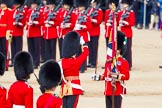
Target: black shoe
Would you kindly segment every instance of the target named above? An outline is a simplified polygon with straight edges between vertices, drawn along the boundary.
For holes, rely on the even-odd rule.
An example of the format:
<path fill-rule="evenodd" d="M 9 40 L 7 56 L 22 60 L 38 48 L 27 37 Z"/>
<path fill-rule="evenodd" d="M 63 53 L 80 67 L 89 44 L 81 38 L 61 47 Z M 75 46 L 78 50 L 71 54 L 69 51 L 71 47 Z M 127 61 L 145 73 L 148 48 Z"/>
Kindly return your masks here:
<path fill-rule="evenodd" d="M 96 66 L 95 65 L 91 65 L 90 69 L 91 68 L 96 68 Z"/>
<path fill-rule="evenodd" d="M 88 64 L 87 67 L 91 67 L 91 64 Z"/>
<path fill-rule="evenodd" d="M 80 73 L 85 73 L 85 71 L 83 70 L 81 70 Z"/>
<path fill-rule="evenodd" d="M 13 67 L 13 64 L 9 64 L 9 67 Z"/>
<path fill-rule="evenodd" d="M 101 66 L 101 69 L 105 69 L 104 65 L 102 68 Z"/>
<path fill-rule="evenodd" d="M 162 66 L 159 66 L 159 68 L 162 68 Z"/>

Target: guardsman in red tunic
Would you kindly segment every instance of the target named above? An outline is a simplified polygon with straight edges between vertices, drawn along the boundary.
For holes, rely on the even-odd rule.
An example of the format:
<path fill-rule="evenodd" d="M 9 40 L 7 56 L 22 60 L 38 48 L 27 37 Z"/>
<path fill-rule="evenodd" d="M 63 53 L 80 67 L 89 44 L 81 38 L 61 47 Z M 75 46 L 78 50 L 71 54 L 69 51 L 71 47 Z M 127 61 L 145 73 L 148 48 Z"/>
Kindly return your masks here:
<path fill-rule="evenodd" d="M 93 77 L 95 81 L 96 80 L 105 80 L 105 89 L 104 94 L 105 96 L 106 108 L 112 108 L 112 95 L 113 91 L 112 86 L 112 79 L 115 79 L 115 84 L 116 88 L 114 94 L 114 106 L 115 104 L 114 108 L 121 108 L 123 95 L 126 94 L 126 90 L 124 82 L 125 80 L 129 80 L 130 75 L 129 70 L 129 65 L 127 61 L 127 60 L 122 57 L 125 51 L 125 48 L 123 43 L 125 38 L 124 32 L 123 34 L 121 31 L 118 31 L 117 34 L 117 50 L 116 54 L 118 55 L 116 55 L 117 61 L 116 68 L 118 72 L 116 73 L 112 73 L 109 68 L 110 63 L 107 63 L 111 61 L 107 61 L 106 65 L 105 63 L 105 69 L 104 73 L 100 76 L 96 75 L 98 76 Z M 96 78 L 98 79 L 95 79 Z"/>
<path fill-rule="evenodd" d="M 27 25 L 27 38 L 28 46 L 28 50 L 31 54 L 33 58 L 34 66 L 35 69 L 37 69 L 40 64 L 40 45 L 41 31 L 41 27 L 43 24 L 43 9 L 41 8 L 42 4 L 39 0 L 31 0 L 31 9 L 28 10 L 27 15 L 27 21 L 26 19 Z"/>
<path fill-rule="evenodd" d="M 9 28 L 12 32 L 11 31 L 12 36 L 11 49 L 11 56 L 12 54 L 11 60 L 11 64 L 8 66 L 12 67 L 13 66 L 13 62 L 14 56 L 15 56 L 17 52 L 22 51 L 23 37 L 23 30 L 26 23 L 25 21 L 26 19 L 26 9 L 24 8 L 28 8 L 23 5 L 24 3 L 24 1 L 20 0 L 14 0 L 14 4 L 13 8 L 14 7 L 11 11 L 10 18 L 11 20 Z"/>
<path fill-rule="evenodd" d="M 57 12 L 54 12 L 54 10 L 56 7 L 56 0 L 47 0 L 47 2 L 49 9 L 48 9 L 46 13 L 45 11 L 44 18 L 44 24 L 45 26 L 44 31 L 45 47 L 45 61 L 50 60 L 48 59 L 52 59 L 56 60 L 56 44 L 58 36 L 57 34 L 57 30 L 58 29 L 55 27 L 60 25 L 60 20 L 59 16 Z M 53 14 L 53 18 L 49 15 L 52 14 Z"/>
<path fill-rule="evenodd" d="M 8 70 L 9 57 L 8 54 L 9 56 L 8 51 L 8 41 L 7 34 L 9 34 L 12 32 L 8 30 L 8 26 L 10 22 L 10 15 L 9 17 L 11 9 L 7 8 L 8 4 L 9 4 L 8 1 L 4 0 L 1 0 L 0 5 L 0 9 L 1 7 L 0 12 L 0 52 L 1 52 L 5 55 L 6 61 L 6 70 Z"/>
<path fill-rule="evenodd" d="M 50 61 L 44 62 L 46 63 L 42 65 L 39 72 L 39 79 L 40 89 L 43 94 L 40 96 L 39 97 L 37 101 L 37 108 L 62 108 L 62 99 L 58 97 L 58 96 L 54 94 L 56 87 L 60 84 L 61 80 L 61 70 L 59 65 L 56 61 L 52 60 L 48 60 Z"/>
<path fill-rule="evenodd" d="M 111 29 L 112 29 L 112 13 L 115 12 L 118 5 L 118 1 L 116 0 L 109 0 L 109 4 L 108 2 L 109 6 L 109 9 L 106 10 L 105 15 L 105 33 L 106 45 L 106 49 L 107 47 L 109 38 Z"/>
<path fill-rule="evenodd" d="M 72 31 L 75 25 L 76 21 L 76 19 L 74 11 L 73 0 L 69 1 L 70 0 L 64 0 L 63 3 L 63 7 L 61 11 L 60 12 L 60 21 L 61 19 L 60 23 L 61 22 L 60 26 L 61 30 L 61 33 L 59 37 L 59 46 L 60 54 L 60 58 L 62 58 L 61 53 L 62 55 L 62 42 L 64 37 L 68 32 Z"/>
<path fill-rule="evenodd" d="M 103 12 L 102 11 L 99 7 L 100 7 L 100 1 L 98 0 L 94 0 L 93 4 L 92 2 L 91 5 L 92 7 L 90 11 L 90 15 L 92 24 L 92 28 L 89 30 L 90 36 L 90 41 L 88 45 L 90 52 L 89 57 L 89 61 L 87 67 L 94 68 L 96 67 L 97 56 L 99 55 L 97 55 L 98 51 L 98 42 L 100 34 L 100 25 L 102 21 L 103 16 Z"/>
<path fill-rule="evenodd" d="M 0 108 L 5 108 L 6 102 L 6 96 L 7 92 L 6 88 L 4 88 L 1 84 L 0 87 Z M 5 57 L 0 51 L 0 77 L 3 76 L 3 75 L 5 71 L 5 60 L 6 62 Z"/>
<path fill-rule="evenodd" d="M 77 16 L 76 20 L 77 19 L 74 29 L 75 32 L 76 30 L 77 34 L 78 32 L 80 36 L 83 37 L 84 40 L 87 44 L 90 40 L 90 37 L 89 30 L 92 26 L 91 19 L 89 14 L 90 10 L 90 7 L 88 7 L 88 3 L 87 0 L 77 0 L 75 1 L 77 8 L 78 6 L 78 13 L 76 10 L 76 18 Z M 82 65 L 80 69 L 80 73 L 84 73 L 87 67 L 87 60 L 85 60 L 85 61 Z M 77 55 L 80 55 L 81 53 L 81 47 L 80 50 Z"/>
<path fill-rule="evenodd" d="M 33 88 L 29 85 L 27 80 L 30 78 L 30 73 L 31 75 L 34 71 L 33 64 L 33 60 L 31 55 L 30 54 L 30 53 L 23 51 L 24 52 L 19 52 L 15 55 L 14 62 L 14 71 L 17 81 L 12 84 L 9 89 L 7 101 L 6 106 L 6 108 L 33 108 Z"/>
<path fill-rule="evenodd" d="M 79 74 L 79 69 L 80 67 L 87 57 L 89 53 L 88 47 L 85 43 L 82 37 L 80 40 L 80 37 L 78 33 L 73 31 L 66 34 L 64 40 L 63 40 L 62 59 L 59 63 L 62 70 L 62 79 L 63 79 L 61 87 L 62 88 L 62 92 L 61 94 L 63 97 L 63 108 L 77 108 L 77 107 L 79 96 L 83 94 L 83 89 L 81 86 L 81 84 Z M 82 52 L 80 56 L 77 57 L 76 55 L 80 46 L 81 43 L 82 48 Z"/>
<path fill-rule="evenodd" d="M 118 13 L 119 15 L 119 23 L 120 29 L 124 34 L 125 32 L 127 42 L 126 43 L 127 49 L 125 55 L 122 56 L 128 61 L 130 68 L 131 70 L 132 64 L 132 39 L 133 35 L 132 26 L 134 26 L 135 22 L 135 18 L 134 11 L 130 9 L 129 10 L 129 6 L 132 4 L 132 0 L 122 0 L 122 2 L 121 2 L 123 6 L 123 10 L 122 10 Z"/>

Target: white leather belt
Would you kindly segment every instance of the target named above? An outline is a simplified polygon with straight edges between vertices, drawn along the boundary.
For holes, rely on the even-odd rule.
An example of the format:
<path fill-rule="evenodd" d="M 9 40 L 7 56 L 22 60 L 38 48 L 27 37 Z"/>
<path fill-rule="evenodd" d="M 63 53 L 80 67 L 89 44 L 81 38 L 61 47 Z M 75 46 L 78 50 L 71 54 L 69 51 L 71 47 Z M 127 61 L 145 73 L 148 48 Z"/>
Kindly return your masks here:
<path fill-rule="evenodd" d="M 23 105 L 15 105 L 14 103 L 13 108 L 25 108 L 25 106 Z"/>

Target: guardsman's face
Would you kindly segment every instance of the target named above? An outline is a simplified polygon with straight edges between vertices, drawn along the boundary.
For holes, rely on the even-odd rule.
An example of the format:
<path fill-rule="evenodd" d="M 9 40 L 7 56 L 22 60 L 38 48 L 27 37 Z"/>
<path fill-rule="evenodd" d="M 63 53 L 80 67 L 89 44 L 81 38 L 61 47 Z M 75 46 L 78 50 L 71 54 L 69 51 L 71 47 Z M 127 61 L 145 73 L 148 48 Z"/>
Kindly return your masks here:
<path fill-rule="evenodd" d="M 129 5 L 125 3 L 122 4 L 123 9 L 126 9 Z"/>
<path fill-rule="evenodd" d="M 20 4 L 14 4 L 15 9 L 16 8 L 20 7 Z"/>
<path fill-rule="evenodd" d="M 98 4 L 95 2 L 94 2 L 90 5 L 93 7 L 94 7 Z"/>
<path fill-rule="evenodd" d="M 31 4 L 31 9 L 36 9 L 34 8 L 38 7 L 38 4 Z"/>
<path fill-rule="evenodd" d="M 2 9 L 7 7 L 7 5 L 5 4 L 0 4 L 0 8 Z"/>
<path fill-rule="evenodd" d="M 46 0 L 43 0 L 43 4 L 46 5 Z"/>
<path fill-rule="evenodd" d="M 65 10 L 69 11 L 70 7 L 69 5 L 64 4 L 63 7 Z"/>
<path fill-rule="evenodd" d="M 50 4 L 48 5 L 49 9 L 51 9 L 55 8 L 55 5 L 54 4 Z"/>
<path fill-rule="evenodd" d="M 83 6 L 79 6 L 78 8 L 80 12 L 86 9 L 85 8 L 84 6 Z"/>

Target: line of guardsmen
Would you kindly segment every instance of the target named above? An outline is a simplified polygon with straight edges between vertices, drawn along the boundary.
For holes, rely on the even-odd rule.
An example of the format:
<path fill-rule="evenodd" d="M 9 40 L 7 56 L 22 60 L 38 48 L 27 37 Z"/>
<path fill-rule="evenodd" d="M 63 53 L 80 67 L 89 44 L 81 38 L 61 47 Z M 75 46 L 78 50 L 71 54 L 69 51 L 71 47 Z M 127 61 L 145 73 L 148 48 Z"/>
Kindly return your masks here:
<path fill-rule="evenodd" d="M 97 8 L 97 6 L 100 2 L 100 0 L 92 0 L 90 7 L 87 2 L 83 0 L 82 2 L 74 1 L 63 0 L 63 4 L 58 8 L 58 3 L 54 0 L 49 0 L 41 2 L 40 0 L 30 0 L 31 4 L 29 10 L 24 3 L 24 0 L 14 0 L 14 4 L 12 9 L 7 8 L 9 2 L 5 0 L 1 0 L 0 19 L 0 50 L 6 57 L 6 70 L 8 70 L 8 65 L 10 57 L 9 47 L 11 43 L 11 62 L 10 66 L 13 66 L 13 59 L 16 53 L 22 50 L 23 46 L 23 40 L 24 30 L 27 36 L 27 40 L 28 50 L 31 54 L 34 60 L 34 68 L 37 69 L 40 63 L 44 62 L 50 59 L 56 59 L 56 46 L 57 38 L 59 41 L 60 58 L 61 58 L 62 48 L 61 50 L 62 45 L 62 41 L 66 33 L 70 31 L 75 31 L 79 33 L 84 39 L 88 43 L 90 50 L 88 65 L 86 60 L 80 68 L 80 72 L 83 73 L 88 67 L 95 68 L 97 63 L 98 42 L 100 35 L 100 25 L 102 22 L 104 15 L 105 21 L 105 29 L 106 47 L 108 42 L 108 38 L 110 34 L 111 24 L 111 11 L 114 11 L 111 5 L 113 1 L 117 7 L 119 0 L 109 0 L 109 8 L 104 14 L 100 8 Z M 127 41 L 127 50 L 124 56 L 128 61 L 131 69 L 132 65 L 132 55 L 131 51 L 132 43 L 132 36 L 133 36 L 131 27 L 134 25 L 134 12 L 131 10 L 126 11 L 130 4 L 132 4 L 131 0 L 123 0 L 124 6 L 123 4 L 121 10 L 118 10 L 117 20 L 117 24 L 120 30 L 125 33 Z M 129 13 L 123 20 L 123 13 Z M 9 41 L 10 35 L 12 38 L 12 42 Z M 84 11 L 87 11 L 86 15 L 85 15 Z M 49 18 L 51 14 L 53 17 Z M 80 54 L 81 50 L 77 53 Z M 54 9 L 59 8 L 56 10 Z M 41 57 L 41 62 L 40 60 Z"/>
<path fill-rule="evenodd" d="M 43 62 L 47 61 L 40 69 L 39 78 L 42 78 L 41 82 L 39 82 L 42 93 L 54 91 L 56 86 L 59 84 L 61 77 L 60 71 L 58 64 L 54 61 L 49 61 L 51 59 L 56 59 L 56 44 L 58 38 L 59 40 L 60 58 L 66 56 L 62 54 L 62 42 L 66 37 L 68 32 L 74 31 L 78 33 L 80 37 L 85 41 L 88 45 L 90 51 L 88 65 L 86 59 L 80 68 L 80 72 L 82 73 L 86 70 L 87 66 L 92 68 L 96 67 L 97 61 L 98 44 L 100 32 L 100 25 L 102 21 L 103 11 L 99 8 L 97 8 L 100 1 L 98 0 L 92 0 L 90 8 L 86 0 L 74 0 L 74 5 L 72 1 L 67 0 L 63 0 L 63 5 L 61 4 L 62 0 L 59 4 L 54 0 L 46 0 L 47 5 L 43 6 L 40 0 L 30 0 L 31 8 L 28 9 L 24 4 L 24 0 L 14 0 L 14 5 L 12 10 L 6 7 L 8 6 L 8 0 L 1 0 L 0 21 L 0 52 L 2 52 L 4 56 L 6 63 L 7 64 L 2 67 L 6 66 L 6 69 L 8 69 L 9 59 L 9 53 L 8 49 L 11 43 L 11 55 L 12 53 L 11 62 L 11 67 L 14 63 L 14 70 L 16 78 L 18 81 L 12 84 L 9 91 L 7 104 L 7 108 L 20 108 L 33 108 L 33 89 L 27 84 L 27 80 L 30 78 L 30 74 L 33 73 L 33 68 L 37 69 L 40 64 L 40 55 L 42 55 L 41 60 L 42 58 Z M 117 25 L 121 31 L 125 34 L 125 37 L 127 49 L 124 57 L 128 60 L 130 68 L 131 70 L 131 62 L 132 30 L 131 28 L 134 24 L 134 13 L 130 8 L 129 10 L 129 5 L 132 4 L 131 0 L 122 0 L 121 2 L 117 0 L 109 0 L 109 5 L 110 9 L 106 10 L 105 15 L 105 31 L 106 47 L 108 43 L 108 39 L 110 35 L 110 30 L 112 26 L 111 12 L 116 11 L 114 8 L 114 3 L 116 8 L 119 2 L 122 4 L 122 9 L 116 12 L 117 14 Z M 62 106 L 60 102 L 60 98 L 55 97 L 54 99 L 51 95 L 45 94 L 43 99 L 48 97 L 47 103 L 39 97 L 38 105 L 44 104 L 43 108 L 50 108 L 48 103 L 55 102 L 57 103 L 53 103 L 56 108 L 60 108 Z M 18 52 L 22 50 L 22 45 L 23 41 L 24 29 L 27 30 L 27 36 L 28 52 Z M 70 97 L 70 102 L 74 101 L 72 103 L 68 103 L 68 97 L 63 100 L 67 102 L 65 105 L 70 106 L 71 104 L 75 107 L 77 107 L 78 97 L 73 94 L 75 97 Z M 73 88 L 70 92 L 82 94 L 78 90 L 80 82 L 79 78 L 77 76 L 77 82 L 74 81 L 74 85 L 77 90 Z M 62 68 L 66 70 L 67 65 L 66 64 L 70 65 L 71 64 L 67 61 L 72 59 L 70 56 L 68 60 L 62 58 Z M 18 98 L 13 94 L 22 93 L 23 91 L 25 95 L 21 96 L 27 96 L 25 100 Z M 79 56 L 83 54 L 81 46 L 79 52 L 75 55 Z M 88 48 L 86 46 L 85 49 L 85 56 L 89 55 L 88 54 Z M 1 88 L 4 93 L 6 97 L 6 90 Z M 72 47 L 73 43 L 66 47 Z M 79 58 L 83 62 L 84 59 Z M 4 70 L 2 69 L 2 76 Z M 52 78 L 56 75 L 56 78 Z M 64 83 L 63 86 L 67 86 Z M 3 105 L 1 108 L 5 108 Z M 67 39 L 70 37 L 68 35 Z M 39 54 L 42 52 L 44 54 Z M 50 73 L 55 72 L 57 73 Z"/>

